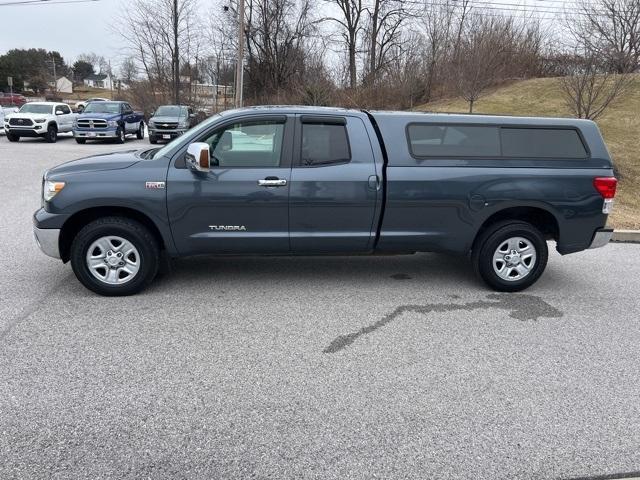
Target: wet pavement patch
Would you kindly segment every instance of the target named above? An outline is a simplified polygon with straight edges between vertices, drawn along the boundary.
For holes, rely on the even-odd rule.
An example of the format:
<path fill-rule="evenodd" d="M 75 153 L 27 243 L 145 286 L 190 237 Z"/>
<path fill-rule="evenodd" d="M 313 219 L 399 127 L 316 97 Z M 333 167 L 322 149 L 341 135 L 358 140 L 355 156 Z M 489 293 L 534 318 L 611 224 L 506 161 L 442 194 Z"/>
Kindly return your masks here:
<path fill-rule="evenodd" d="M 371 325 L 363 327 L 358 331 L 338 336 L 324 349 L 322 353 L 335 353 L 346 348 L 352 344 L 360 337 L 372 333 L 399 318 L 405 313 L 417 313 L 425 315 L 432 313 L 444 313 L 454 311 L 471 311 L 481 309 L 497 309 L 509 311 L 509 317 L 522 321 L 535 320 L 542 318 L 559 318 L 563 316 L 563 312 L 550 305 L 539 297 L 526 294 L 489 294 L 486 300 L 480 300 L 462 304 L 452 303 L 438 303 L 422 305 L 403 305 L 396 307 L 393 311 Z"/>

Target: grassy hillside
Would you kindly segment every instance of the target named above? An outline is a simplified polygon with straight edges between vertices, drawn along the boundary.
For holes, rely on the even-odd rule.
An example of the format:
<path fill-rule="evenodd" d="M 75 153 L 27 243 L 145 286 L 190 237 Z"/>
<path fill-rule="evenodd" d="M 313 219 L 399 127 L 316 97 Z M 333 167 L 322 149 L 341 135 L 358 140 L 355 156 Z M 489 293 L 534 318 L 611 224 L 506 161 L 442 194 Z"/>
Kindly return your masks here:
<path fill-rule="evenodd" d="M 614 161 L 620 182 L 614 210 L 609 220 L 609 224 L 618 229 L 640 229 L 640 75 L 632 89 L 607 110 L 597 121 Z M 517 82 L 495 90 L 479 100 L 474 107 L 474 113 L 506 114 L 511 115 L 564 117 L 571 116 L 563 101 L 556 79 L 535 79 Z M 426 104 L 416 110 L 428 111 L 468 112 L 468 105 L 462 99 L 450 99 Z"/>

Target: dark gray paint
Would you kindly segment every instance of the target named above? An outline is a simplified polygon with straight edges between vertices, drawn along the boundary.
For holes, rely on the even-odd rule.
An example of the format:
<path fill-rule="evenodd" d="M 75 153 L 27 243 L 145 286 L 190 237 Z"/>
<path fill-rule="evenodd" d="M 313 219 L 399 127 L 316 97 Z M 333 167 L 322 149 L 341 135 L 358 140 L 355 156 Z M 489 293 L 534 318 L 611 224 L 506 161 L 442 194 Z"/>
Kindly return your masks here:
<path fill-rule="evenodd" d="M 468 252 L 479 229 L 490 216 L 509 207 L 534 207 L 547 211 L 557 220 L 560 230 L 558 249 L 563 254 L 587 248 L 596 229 L 605 227 L 606 216 L 602 214 L 602 199 L 592 186 L 594 176 L 613 176 L 610 158 L 595 123 L 582 120 L 395 113 L 368 113 L 350 110 L 304 107 L 259 107 L 226 112 L 205 122 L 162 150 L 158 158 L 144 160 L 130 152 L 92 157 L 58 166 L 49 172 L 49 178 L 68 182 L 63 192 L 34 216 L 39 228 L 62 228 L 72 215 L 91 207 L 117 207 L 133 209 L 148 217 L 157 226 L 170 255 L 245 253 L 310 253 L 314 254 L 431 251 Z M 573 160 L 483 158 L 440 158 L 418 159 L 410 156 L 405 133 L 406 126 L 413 122 L 554 126 L 577 128 L 591 153 L 589 159 Z M 188 144 L 226 124 L 243 119 L 270 116 L 286 116 L 287 121 L 281 168 L 214 168 L 206 175 L 184 168 L 182 161 Z M 296 166 L 300 134 L 298 124 L 300 115 L 339 116 L 346 118 L 353 160 L 345 165 L 306 167 Z M 287 187 L 259 187 L 257 181 L 268 177 L 287 179 Z M 246 231 L 212 231 L 210 225 L 246 226 Z M 166 190 L 145 189 L 146 181 L 167 181 Z"/>

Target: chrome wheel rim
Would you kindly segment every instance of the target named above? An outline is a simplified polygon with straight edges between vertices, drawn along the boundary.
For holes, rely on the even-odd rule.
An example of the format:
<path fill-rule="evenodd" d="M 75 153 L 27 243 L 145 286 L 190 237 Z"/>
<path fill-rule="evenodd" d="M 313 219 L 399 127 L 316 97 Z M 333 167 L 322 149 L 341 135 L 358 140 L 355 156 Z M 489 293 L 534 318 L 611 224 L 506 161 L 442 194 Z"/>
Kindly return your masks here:
<path fill-rule="evenodd" d="M 500 243 L 494 253 L 492 262 L 494 271 L 501 279 L 511 282 L 521 280 L 529 275 L 533 270 L 536 264 L 537 254 L 535 247 L 531 241 L 523 237 L 511 237 Z"/>
<path fill-rule="evenodd" d="M 135 246 L 130 242 L 122 237 L 114 236 L 106 236 L 98 239 L 92 243 L 87 251 L 86 258 L 86 264 L 88 269 L 94 277 L 101 282 L 110 285 L 121 285 L 129 282 L 138 274 L 141 261 L 139 253 Z"/>

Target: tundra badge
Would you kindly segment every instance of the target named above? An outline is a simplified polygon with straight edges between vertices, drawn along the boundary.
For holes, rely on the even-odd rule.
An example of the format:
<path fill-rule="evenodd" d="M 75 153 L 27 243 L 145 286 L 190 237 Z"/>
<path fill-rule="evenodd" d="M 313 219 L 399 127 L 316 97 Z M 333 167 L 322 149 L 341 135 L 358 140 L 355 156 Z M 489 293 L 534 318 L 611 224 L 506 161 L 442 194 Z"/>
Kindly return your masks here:
<path fill-rule="evenodd" d="M 148 189 L 164 189 L 165 187 L 165 182 L 152 181 L 148 181 L 147 183 L 146 181 L 145 188 Z"/>

